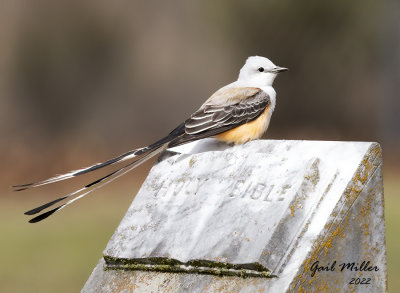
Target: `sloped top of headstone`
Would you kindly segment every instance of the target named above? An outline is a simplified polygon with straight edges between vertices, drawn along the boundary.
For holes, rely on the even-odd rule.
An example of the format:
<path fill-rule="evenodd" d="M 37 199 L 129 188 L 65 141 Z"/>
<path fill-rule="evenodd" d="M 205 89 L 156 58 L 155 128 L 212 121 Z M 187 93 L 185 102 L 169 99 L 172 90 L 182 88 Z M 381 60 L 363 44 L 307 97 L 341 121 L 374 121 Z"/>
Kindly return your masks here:
<path fill-rule="evenodd" d="M 253 141 L 239 146 L 228 146 L 211 139 L 172 149 L 153 167 L 124 218 L 106 247 L 104 257 L 109 268 L 162 270 L 174 272 L 179 271 L 265 277 L 279 272 L 301 239 L 314 239 L 319 234 L 367 151 L 375 144 L 359 142 L 339 142 L 264 140 Z M 294 268 L 300 266 L 292 261 L 290 265 Z"/>

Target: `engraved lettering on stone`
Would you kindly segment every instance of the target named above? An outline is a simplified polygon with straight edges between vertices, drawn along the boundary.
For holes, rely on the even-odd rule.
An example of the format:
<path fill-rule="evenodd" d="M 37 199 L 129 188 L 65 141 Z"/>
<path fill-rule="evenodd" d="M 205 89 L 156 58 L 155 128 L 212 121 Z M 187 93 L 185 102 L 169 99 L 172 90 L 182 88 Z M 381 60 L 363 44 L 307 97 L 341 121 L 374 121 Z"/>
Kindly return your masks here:
<path fill-rule="evenodd" d="M 273 200 L 269 199 L 269 195 L 270 195 L 272 190 L 274 187 L 274 185 L 271 185 L 267 193 L 266 193 L 264 198 L 263 201 L 271 202 Z M 279 198 L 278 200 L 280 200 Z"/>
<path fill-rule="evenodd" d="M 161 184 L 161 185 L 157 194 L 156 193 L 156 197 L 161 197 L 165 195 L 168 190 L 168 185 L 169 185 L 167 181 L 167 184 L 164 180 Z"/>
<path fill-rule="evenodd" d="M 178 180 L 178 181 L 175 188 L 174 189 L 174 196 L 176 196 L 183 188 L 185 184 L 185 181 L 182 179 Z"/>
<path fill-rule="evenodd" d="M 253 190 L 253 191 L 250 196 L 251 198 L 256 200 L 260 198 L 262 194 L 262 193 L 266 186 L 262 183 L 258 183 Z"/>
<path fill-rule="evenodd" d="M 206 183 L 206 182 L 207 181 L 202 178 L 196 178 L 197 182 L 195 192 L 196 195 L 197 193 L 202 186 Z"/>
<path fill-rule="evenodd" d="M 230 195 L 228 196 L 233 197 L 239 197 L 242 193 L 241 191 L 243 186 L 244 186 L 245 181 L 243 180 L 237 180 Z"/>

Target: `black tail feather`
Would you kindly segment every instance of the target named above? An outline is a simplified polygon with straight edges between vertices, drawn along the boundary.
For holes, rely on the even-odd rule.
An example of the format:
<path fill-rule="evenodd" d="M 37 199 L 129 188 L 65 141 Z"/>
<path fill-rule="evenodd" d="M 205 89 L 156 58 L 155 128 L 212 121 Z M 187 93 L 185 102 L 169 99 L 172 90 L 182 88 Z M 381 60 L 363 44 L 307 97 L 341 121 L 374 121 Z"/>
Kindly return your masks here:
<path fill-rule="evenodd" d="M 54 213 L 62 208 L 83 197 L 100 187 L 111 182 L 121 176 L 128 172 L 162 151 L 167 148 L 167 144 L 166 144 L 150 152 L 138 159 L 128 164 L 123 167 L 108 174 L 88 184 L 84 187 L 72 193 L 45 204 L 41 206 L 31 210 L 25 213 L 27 215 L 32 215 L 37 213 L 73 195 L 83 192 L 83 193 L 63 204 L 30 220 L 29 223 L 35 223 L 40 221 L 48 217 Z M 118 175 L 114 177 L 114 175 Z M 83 191 L 88 190 L 85 192 Z"/>
<path fill-rule="evenodd" d="M 32 215 L 36 214 L 49 207 L 69 197 L 69 195 L 68 195 L 61 197 L 57 199 L 47 203 L 35 208 L 24 213 L 26 215 Z"/>
<path fill-rule="evenodd" d="M 40 215 L 35 217 L 30 220 L 29 219 L 29 223 L 36 223 L 45 219 L 63 207 L 63 205 L 58 207 L 57 207 Z"/>

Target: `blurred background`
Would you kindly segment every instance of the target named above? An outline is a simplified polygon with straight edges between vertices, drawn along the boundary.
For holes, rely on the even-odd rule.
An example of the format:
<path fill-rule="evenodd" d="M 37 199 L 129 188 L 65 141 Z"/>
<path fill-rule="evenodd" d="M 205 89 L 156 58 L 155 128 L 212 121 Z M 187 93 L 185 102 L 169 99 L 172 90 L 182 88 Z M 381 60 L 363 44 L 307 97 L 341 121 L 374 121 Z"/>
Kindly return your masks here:
<path fill-rule="evenodd" d="M 278 77 L 275 84 L 278 95 L 277 105 L 266 139 L 291 139 L 377 141 L 383 146 L 389 278 L 390 291 L 400 290 L 400 252 L 399 215 L 400 165 L 400 2 L 395 0 L 373 1 L 262 0 L 232 1 L 128 1 L 82 0 L 44 1 L 2 0 L 0 4 L 0 175 L 0 227 L 2 235 L 0 243 L 0 292 L 75 292 L 80 290 L 101 256 L 105 245 L 120 221 L 154 160 L 44 222 L 34 225 L 28 224 L 23 212 L 91 181 L 90 177 L 26 192 L 12 193 L 9 188 L 11 184 L 30 182 L 101 161 L 128 150 L 150 143 L 166 134 L 198 108 L 209 95 L 222 86 L 235 80 L 247 57 L 253 55 L 266 56 L 278 65 L 290 68 L 289 72 Z"/>

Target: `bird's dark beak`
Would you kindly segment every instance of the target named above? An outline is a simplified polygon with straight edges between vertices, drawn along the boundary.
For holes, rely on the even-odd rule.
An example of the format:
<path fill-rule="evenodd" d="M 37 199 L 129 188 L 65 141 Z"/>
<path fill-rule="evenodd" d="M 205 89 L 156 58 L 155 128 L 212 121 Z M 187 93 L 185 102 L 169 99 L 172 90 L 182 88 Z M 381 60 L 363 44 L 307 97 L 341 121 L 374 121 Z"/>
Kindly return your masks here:
<path fill-rule="evenodd" d="M 288 68 L 287 68 L 276 66 L 275 68 L 271 70 L 273 73 L 280 73 L 286 71 L 288 71 Z"/>

